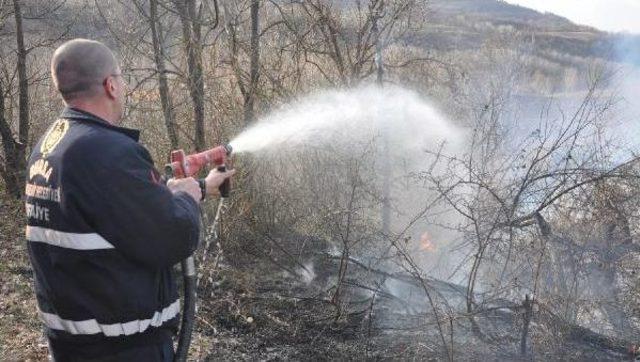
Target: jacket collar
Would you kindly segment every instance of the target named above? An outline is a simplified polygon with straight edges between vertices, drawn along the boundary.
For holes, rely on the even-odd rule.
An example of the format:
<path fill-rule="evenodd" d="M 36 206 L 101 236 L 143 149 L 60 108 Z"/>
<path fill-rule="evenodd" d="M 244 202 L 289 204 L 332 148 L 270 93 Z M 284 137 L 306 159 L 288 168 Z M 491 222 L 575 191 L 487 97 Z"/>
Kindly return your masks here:
<path fill-rule="evenodd" d="M 60 117 L 70 119 L 86 121 L 93 124 L 121 133 L 129 137 L 138 143 L 139 139 L 140 131 L 135 129 L 128 128 L 116 126 L 97 116 L 85 111 L 78 109 L 70 107 L 66 107 L 63 111 Z"/>

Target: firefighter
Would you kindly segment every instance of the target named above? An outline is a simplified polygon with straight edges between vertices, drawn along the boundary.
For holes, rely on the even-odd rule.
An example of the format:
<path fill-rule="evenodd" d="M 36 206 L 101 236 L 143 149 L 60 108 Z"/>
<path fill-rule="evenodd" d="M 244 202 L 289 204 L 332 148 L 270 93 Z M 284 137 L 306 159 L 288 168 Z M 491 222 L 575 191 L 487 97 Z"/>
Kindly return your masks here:
<path fill-rule="evenodd" d="M 191 178 L 171 180 L 164 186 L 148 152 L 138 141 L 139 131 L 119 126 L 123 116 L 127 86 L 113 53 L 102 43 L 84 39 L 75 39 L 65 43 L 55 51 L 51 64 L 52 79 L 67 106 L 33 149 L 28 165 L 26 185 L 27 238 L 30 257 L 35 276 L 35 290 L 40 316 L 45 325 L 52 358 L 57 361 L 171 361 L 174 353 L 172 339 L 178 326 L 179 298 L 172 274 L 172 266 L 193 253 L 197 246 L 199 231 L 199 201 L 217 195 L 219 185 L 235 172 L 210 171 L 203 184 Z"/>

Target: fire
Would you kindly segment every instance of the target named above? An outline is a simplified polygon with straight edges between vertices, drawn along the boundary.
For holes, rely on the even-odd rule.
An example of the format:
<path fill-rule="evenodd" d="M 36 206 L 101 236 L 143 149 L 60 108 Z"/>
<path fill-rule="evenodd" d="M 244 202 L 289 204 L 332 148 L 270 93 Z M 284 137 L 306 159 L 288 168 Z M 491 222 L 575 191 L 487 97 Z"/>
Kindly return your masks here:
<path fill-rule="evenodd" d="M 429 252 L 435 252 L 437 248 L 436 247 L 436 246 L 431 239 L 431 238 L 428 232 L 425 232 L 421 235 L 420 240 L 420 250 L 426 251 Z"/>

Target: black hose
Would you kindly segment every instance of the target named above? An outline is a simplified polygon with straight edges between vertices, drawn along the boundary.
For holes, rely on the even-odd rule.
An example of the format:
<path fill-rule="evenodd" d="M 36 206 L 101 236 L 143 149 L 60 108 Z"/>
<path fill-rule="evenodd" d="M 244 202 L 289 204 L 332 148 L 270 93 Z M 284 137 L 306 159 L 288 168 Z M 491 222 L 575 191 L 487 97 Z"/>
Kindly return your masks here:
<path fill-rule="evenodd" d="M 181 266 L 183 277 L 184 303 L 177 349 L 174 358 L 174 362 L 182 362 L 186 361 L 191 340 L 195 317 L 196 301 L 196 276 L 195 261 L 193 256 L 191 256 L 181 262 Z"/>
<path fill-rule="evenodd" d="M 194 256 L 192 255 L 181 262 L 181 266 L 183 277 L 183 292 L 184 296 L 182 316 L 178 340 L 178 346 L 174 358 L 174 362 L 185 362 L 188 354 L 195 320 L 197 279 Z M 226 179 L 219 188 L 221 198 L 215 218 L 213 227 L 215 228 L 219 220 L 220 210 L 224 200 L 229 194 L 231 186 L 229 179 Z M 167 179 L 173 176 L 172 168 L 167 168 Z M 217 168 L 222 172 L 226 172 L 226 165 L 222 165 Z M 231 146 L 226 146 L 228 154 L 231 152 Z"/>

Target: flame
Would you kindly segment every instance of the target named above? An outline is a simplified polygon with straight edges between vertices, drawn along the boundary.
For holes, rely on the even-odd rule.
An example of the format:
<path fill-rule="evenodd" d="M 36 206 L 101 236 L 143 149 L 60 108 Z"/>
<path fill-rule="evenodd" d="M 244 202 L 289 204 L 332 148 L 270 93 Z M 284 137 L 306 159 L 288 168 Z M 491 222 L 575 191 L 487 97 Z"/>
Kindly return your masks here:
<path fill-rule="evenodd" d="M 431 238 L 428 232 L 425 232 L 421 235 L 420 240 L 420 250 L 426 251 L 429 252 L 435 252 L 437 248 L 436 246 L 431 239 Z"/>

